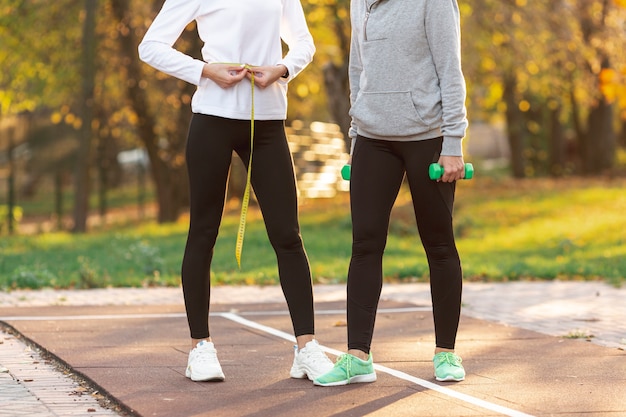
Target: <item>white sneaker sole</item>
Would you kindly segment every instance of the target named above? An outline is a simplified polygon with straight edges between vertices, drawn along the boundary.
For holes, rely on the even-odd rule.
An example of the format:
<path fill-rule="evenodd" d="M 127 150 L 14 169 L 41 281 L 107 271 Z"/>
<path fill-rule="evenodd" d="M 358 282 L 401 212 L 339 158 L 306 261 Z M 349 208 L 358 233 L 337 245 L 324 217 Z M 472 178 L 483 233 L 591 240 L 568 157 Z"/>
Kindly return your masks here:
<path fill-rule="evenodd" d="M 224 381 L 225 377 L 223 373 L 218 373 L 203 375 L 194 375 L 192 371 L 188 369 L 186 369 L 185 376 L 195 382 L 199 382 L 220 381 Z"/>
<path fill-rule="evenodd" d="M 319 376 L 323 375 L 325 372 L 320 373 L 316 375 L 315 373 L 310 371 L 306 369 L 302 369 L 292 368 L 290 372 L 290 377 L 296 379 L 305 379 L 307 378 L 312 381 Z"/>
<path fill-rule="evenodd" d="M 332 370 L 332 366 L 326 370 L 322 372 L 317 372 L 313 371 L 306 367 L 300 367 L 292 366 L 290 373 L 290 377 L 296 379 L 303 379 L 307 378 L 312 381 L 313 381 L 318 377 Z"/>
<path fill-rule="evenodd" d="M 301 379 L 308 378 L 308 373 L 304 371 L 292 368 L 290 372 L 290 377 L 296 379 Z"/>

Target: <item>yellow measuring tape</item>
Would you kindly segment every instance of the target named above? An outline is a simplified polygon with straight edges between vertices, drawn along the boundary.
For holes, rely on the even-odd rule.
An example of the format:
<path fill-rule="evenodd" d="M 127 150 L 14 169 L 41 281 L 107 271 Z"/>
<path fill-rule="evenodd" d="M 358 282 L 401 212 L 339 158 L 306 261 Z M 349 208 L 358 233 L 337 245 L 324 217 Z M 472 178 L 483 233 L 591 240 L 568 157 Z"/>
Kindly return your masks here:
<path fill-rule="evenodd" d="M 245 232 L 246 221 L 250 197 L 251 179 L 252 160 L 254 137 L 254 72 L 250 70 L 251 80 L 251 112 L 250 145 L 250 153 L 247 170 L 247 178 L 242 203 L 239 226 L 237 234 L 236 247 L 235 254 L 237 262 L 239 268 L 241 268 L 241 257 Z M 249 64 L 229 63 L 219 63 L 223 64 L 240 66 L 245 69 L 249 70 L 255 67 Z"/>
<path fill-rule="evenodd" d="M 248 164 L 246 184 L 243 197 L 240 217 L 240 221 L 237 236 L 235 256 L 237 261 L 238 267 L 241 268 L 241 254 L 242 252 L 246 221 L 250 195 L 252 161 L 254 137 L 254 72 L 251 70 L 251 115 L 250 154 Z M 252 66 L 246 64 L 244 68 L 248 69 L 252 68 Z"/>

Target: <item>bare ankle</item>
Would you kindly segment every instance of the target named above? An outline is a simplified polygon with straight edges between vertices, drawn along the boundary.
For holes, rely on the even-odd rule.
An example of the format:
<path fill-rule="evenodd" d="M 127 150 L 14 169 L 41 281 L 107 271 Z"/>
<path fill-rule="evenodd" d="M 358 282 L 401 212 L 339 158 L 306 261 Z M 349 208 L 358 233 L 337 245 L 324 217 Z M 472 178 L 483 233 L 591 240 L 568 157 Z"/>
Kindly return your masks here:
<path fill-rule="evenodd" d="M 313 334 L 304 334 L 306 335 L 301 335 L 296 337 L 297 345 L 298 345 L 298 349 L 301 349 L 305 347 L 307 343 L 315 339 Z"/>
<path fill-rule="evenodd" d="M 196 347 L 198 343 L 202 342 L 200 341 L 210 342 L 212 341 L 210 337 L 206 338 L 198 339 L 191 339 L 191 345 L 192 349 Z"/>
<path fill-rule="evenodd" d="M 350 349 L 346 352 L 364 361 L 367 361 L 369 358 L 369 354 L 357 349 Z"/>

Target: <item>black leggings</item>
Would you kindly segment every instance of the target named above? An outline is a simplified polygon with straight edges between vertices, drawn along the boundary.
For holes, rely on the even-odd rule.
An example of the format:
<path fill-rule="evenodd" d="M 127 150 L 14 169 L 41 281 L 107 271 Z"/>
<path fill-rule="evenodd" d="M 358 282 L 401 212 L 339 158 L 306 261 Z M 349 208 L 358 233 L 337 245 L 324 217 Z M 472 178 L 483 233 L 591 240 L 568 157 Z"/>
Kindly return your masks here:
<path fill-rule="evenodd" d="M 460 260 L 455 244 L 452 223 L 455 184 L 432 181 L 428 176 L 428 164 L 437 161 L 441 150 L 442 138 L 409 142 L 400 142 L 368 139 L 359 136 L 353 153 L 350 186 L 351 207 L 353 231 L 352 255 L 348 275 L 347 290 L 348 348 L 369 352 L 372 339 L 377 308 L 382 288 L 383 275 L 382 260 L 386 243 L 391 210 L 400 189 L 405 172 L 409 183 L 420 238 L 425 249 L 430 270 L 430 285 L 437 347 L 454 349 L 461 307 L 462 275 Z"/>
<path fill-rule="evenodd" d="M 188 321 L 192 338 L 198 339 L 210 337 L 208 315 L 210 296 L 210 270 L 214 246 L 216 241 L 223 211 L 228 176 L 233 150 L 238 154 L 247 168 L 250 152 L 250 121 L 229 119 L 213 116 L 194 114 L 191 121 L 187 142 L 186 155 L 190 194 L 190 226 L 182 266 L 182 284 Z M 255 134 L 251 180 L 254 191 L 263 215 L 269 239 L 277 256 L 280 281 L 289 309 L 295 335 L 314 334 L 314 318 L 311 275 L 308 259 L 303 246 L 299 226 L 296 187 L 292 160 L 287 141 L 282 120 L 255 121 Z"/>

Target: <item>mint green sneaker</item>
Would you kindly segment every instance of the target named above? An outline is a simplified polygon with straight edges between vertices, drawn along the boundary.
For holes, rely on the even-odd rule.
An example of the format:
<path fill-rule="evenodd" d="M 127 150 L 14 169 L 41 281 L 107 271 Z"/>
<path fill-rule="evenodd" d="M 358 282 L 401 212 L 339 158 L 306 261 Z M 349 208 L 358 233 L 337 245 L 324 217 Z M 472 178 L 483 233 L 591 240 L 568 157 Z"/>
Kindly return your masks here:
<path fill-rule="evenodd" d="M 434 366 L 434 375 L 437 381 L 463 381 L 465 378 L 465 371 L 462 365 L 462 359 L 457 355 L 451 352 L 440 352 L 434 356 L 433 360 Z"/>
<path fill-rule="evenodd" d="M 373 364 L 373 360 L 371 351 L 368 360 L 364 361 L 355 356 L 346 353 L 340 356 L 337 360 L 333 368 L 328 372 L 318 377 L 314 381 L 314 385 L 323 386 L 335 386 L 346 385 L 352 383 L 358 383 L 373 382 L 377 379 Z"/>

